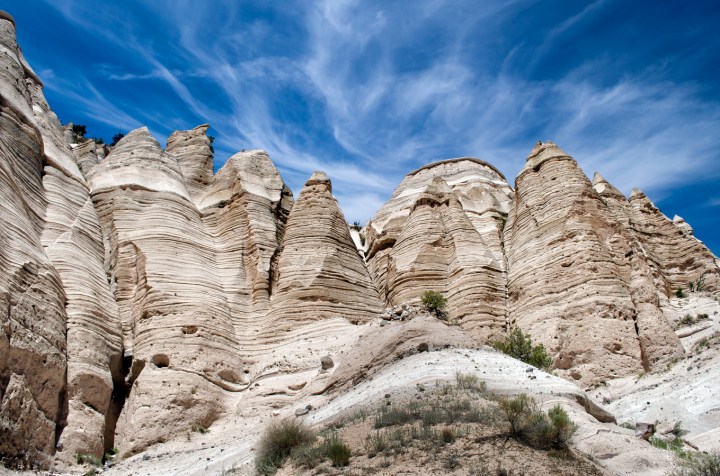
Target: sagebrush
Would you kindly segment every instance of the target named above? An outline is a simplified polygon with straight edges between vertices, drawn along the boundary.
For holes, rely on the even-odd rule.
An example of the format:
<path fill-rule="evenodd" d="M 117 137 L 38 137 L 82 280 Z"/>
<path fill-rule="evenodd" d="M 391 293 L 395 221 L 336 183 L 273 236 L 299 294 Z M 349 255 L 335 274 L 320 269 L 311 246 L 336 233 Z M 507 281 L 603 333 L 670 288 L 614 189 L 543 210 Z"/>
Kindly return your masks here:
<path fill-rule="evenodd" d="M 515 328 L 504 340 L 493 343 L 493 347 L 508 355 L 541 369 L 550 369 L 552 365 L 552 360 L 548 355 L 543 345 L 540 344 L 533 346 L 532 341 L 529 335 L 524 334 L 520 328 Z"/>
<path fill-rule="evenodd" d="M 510 435 L 536 448 L 545 449 L 565 449 L 569 440 L 578 428 L 560 405 L 556 405 L 545 413 L 539 410 L 535 400 L 524 393 L 514 398 L 501 398 L 498 403 L 510 426 Z"/>
<path fill-rule="evenodd" d="M 261 475 L 274 474 L 278 467 L 280 467 L 294 449 L 312 443 L 316 438 L 315 433 L 305 424 L 300 420 L 287 418 L 270 423 L 267 427 L 259 443 L 256 461 L 256 469 Z"/>

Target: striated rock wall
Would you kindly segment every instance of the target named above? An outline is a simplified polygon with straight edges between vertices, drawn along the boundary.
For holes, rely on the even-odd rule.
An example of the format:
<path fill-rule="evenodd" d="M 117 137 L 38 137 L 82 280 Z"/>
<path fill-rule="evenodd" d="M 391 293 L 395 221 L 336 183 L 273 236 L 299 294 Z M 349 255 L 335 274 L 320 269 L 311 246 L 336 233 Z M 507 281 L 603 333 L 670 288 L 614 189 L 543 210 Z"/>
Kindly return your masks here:
<path fill-rule="evenodd" d="M 261 402 L 268 411 L 292 404 L 302 390 L 348 385 L 319 367 L 318 352 L 343 354 L 343 338 L 373 329 L 387 343 L 394 339 L 381 324 L 371 324 L 385 306 L 417 301 L 425 290 L 441 291 L 448 299 L 448 317 L 457 325 L 444 336 L 453 342 L 486 343 L 502 338 L 508 327 L 519 326 L 548 347 L 559 372 L 586 385 L 653 368 L 683 353 L 669 323 L 677 319 L 668 303 L 677 288 L 694 288 L 717 294 L 720 274 L 716 260 L 683 220 L 670 221 L 639 191 L 628 199 L 598 175 L 591 184 L 572 158 L 550 143 L 536 146 L 512 189 L 496 168 L 478 159 L 461 158 L 430 164 L 409 174 L 363 230 L 348 226 L 325 173 L 314 173 L 296 201 L 267 154 L 259 150 L 237 153 L 215 174 L 207 124 L 171 134 L 164 151 L 145 127 L 131 132 L 108 153 L 92 141 L 69 145 L 65 131 L 43 97 L 42 84 L 24 60 L 16 42 L 13 18 L 0 14 L 0 307 L 0 461 L 16 467 L 48 467 L 54 455 L 59 463 L 72 464 L 77 454 L 101 455 L 114 446 L 125 456 L 199 428 L 207 428 L 224 415 L 243 416 Z M 412 325 L 420 347 L 431 332 L 433 347 L 442 347 L 444 323 L 429 317 Z M 393 345 L 367 358 L 395 355 Z M 258 381 L 279 376 L 267 389 Z M 245 409 L 250 389 L 256 399 Z"/>
<path fill-rule="evenodd" d="M 670 296 L 680 289 L 686 290 L 699 284 L 702 290 L 717 294 L 720 290 L 720 269 L 715 264 L 715 257 L 696 237 L 687 235 L 687 227 L 678 226 L 661 212 L 641 191 L 634 189 L 629 199 L 629 211 L 631 226 L 635 235 L 644 248 L 650 263 L 661 274 L 664 284 L 663 291 Z"/>
<path fill-rule="evenodd" d="M 119 371 L 120 342 L 115 303 L 103 270 L 103 249 L 98 218 L 89 196 L 87 185 L 66 142 L 59 122 L 44 100 L 41 83 L 26 64 L 15 42 L 14 24 L 8 16 L 0 16 L 0 22 L 5 68 L 0 86 L 3 122 L 0 126 L 2 141 L 3 193 L 8 195 L 3 202 L 3 253 L 2 285 L 7 321 L 3 323 L 4 334 L 0 341 L 0 373 L 4 387 L 0 418 L 4 427 L 0 441 L 0 457 L 17 466 L 48 465 L 38 454 L 52 454 L 57 442 L 61 457 L 72 460 L 78 449 L 101 455 L 105 448 L 104 435 L 113 382 L 113 371 Z"/>
<path fill-rule="evenodd" d="M 204 124 L 187 131 L 176 131 L 168 138 L 166 151 L 176 158 L 184 179 L 188 191 L 194 200 L 203 194 L 204 190 L 213 180 L 213 153 L 210 138 L 206 135 L 209 125 Z"/>
<path fill-rule="evenodd" d="M 305 185 L 288 218 L 287 227 L 277 263 L 277 277 L 274 283 L 267 331 L 272 333 L 285 332 L 315 320 L 342 317 L 356 324 L 367 322 L 378 316 L 383 307 L 364 263 L 352 239 L 344 216 L 332 194 L 332 187 L 329 177 L 321 172 L 315 172 Z"/>
<path fill-rule="evenodd" d="M 512 191 L 502 175 L 494 167 L 478 159 L 460 158 L 428 165 L 409 174 L 396 190 L 387 204 L 373 217 L 365 228 L 367 237 L 367 262 L 381 295 L 389 305 L 418 300 L 425 290 L 434 290 L 444 293 L 448 299 L 448 312 L 462 327 L 481 343 L 498 339 L 505 333 L 505 266 L 502 246 L 501 229 L 512 200 Z"/>
<path fill-rule="evenodd" d="M 214 402 L 205 400 L 216 386 L 234 387 L 239 381 L 239 357 L 228 304 L 217 278 L 215 249 L 212 237 L 205 231 L 201 215 L 190 199 L 181 170 L 176 160 L 165 153 L 145 128 L 132 131 L 120 141 L 106 159 L 93 168 L 88 177 L 92 197 L 107 235 L 108 274 L 112 282 L 122 324 L 125 357 L 132 358 L 127 383 L 134 385 L 117 427 L 118 447 L 124 452 L 135 451 L 193 423 L 187 420 L 178 422 L 176 403 L 162 398 L 143 399 L 143 395 L 153 394 L 144 387 L 154 387 L 158 383 L 144 378 L 145 369 L 149 367 L 167 375 L 162 378 L 170 382 L 183 382 L 186 390 L 195 389 L 196 409 L 206 427 L 213 421 L 208 415 L 217 410 L 200 412 L 199 407 L 214 407 Z M 143 420 L 127 417 L 127 410 L 136 406 L 145 408 L 148 416 Z M 165 432 L 146 428 L 149 423 L 165 428 Z"/>
<path fill-rule="evenodd" d="M 649 369 L 650 365 L 682 354 L 682 348 L 661 311 L 651 272 L 634 238 L 596 191 L 572 158 L 552 143 L 539 143 L 532 152 L 516 180 L 516 198 L 505 229 L 505 247 L 508 264 L 508 310 L 511 324 L 521 327 L 546 346 L 554 357 L 554 366 L 573 378 L 588 384 Z"/>

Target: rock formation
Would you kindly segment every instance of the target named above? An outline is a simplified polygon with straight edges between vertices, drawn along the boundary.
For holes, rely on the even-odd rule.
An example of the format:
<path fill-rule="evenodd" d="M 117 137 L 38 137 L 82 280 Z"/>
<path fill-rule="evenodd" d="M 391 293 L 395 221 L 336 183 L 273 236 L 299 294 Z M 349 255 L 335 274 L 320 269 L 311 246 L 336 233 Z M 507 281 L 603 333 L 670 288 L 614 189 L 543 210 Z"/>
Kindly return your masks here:
<path fill-rule="evenodd" d="M 259 150 L 237 153 L 213 175 L 213 150 L 207 124 L 171 134 L 164 150 L 145 127 L 130 132 L 109 151 L 92 141 L 73 143 L 43 98 L 42 85 L 17 47 L 13 18 L 0 12 L 0 242 L 0 462 L 23 468 L 73 463 L 77 454 L 101 455 L 114 446 L 125 456 L 217 423 L 218 419 L 272 413 L 330 389 L 346 389 L 403 356 L 451 345 L 466 348 L 502 338 L 510 327 L 519 326 L 550 351 L 558 372 L 585 385 L 653 369 L 682 354 L 683 350 L 669 323 L 678 319 L 670 304 L 677 289 L 700 291 L 717 297 L 720 275 L 716 260 L 681 219 L 670 221 L 639 191 L 627 199 L 599 175 L 591 183 L 572 159 L 551 142 L 536 146 L 512 189 L 498 170 L 479 159 L 461 158 L 429 164 L 409 174 L 364 229 L 348 226 L 335 198 L 327 174 L 314 172 L 295 201 L 267 153 Z M 446 295 L 448 324 L 429 314 L 409 322 L 378 321 L 384 307 L 416 304 L 427 289 Z M 371 342 L 372 350 L 347 348 Z"/>
<path fill-rule="evenodd" d="M 287 331 L 304 323 L 334 317 L 342 317 L 356 324 L 365 323 L 378 316 L 383 307 L 371 280 L 367 269 L 353 242 L 344 217 L 332 193 L 332 187 L 329 177 L 322 172 L 315 172 L 304 186 L 288 218 L 287 227 L 277 265 L 277 278 L 274 284 L 267 330 L 274 333 Z"/>
<path fill-rule="evenodd" d="M 206 186 L 213 182 L 213 155 L 211 142 L 207 135 L 208 124 L 203 124 L 189 131 L 177 131 L 168 138 L 166 151 L 176 158 L 185 180 L 185 184 L 191 196 L 195 199 L 203 193 Z"/>
<path fill-rule="evenodd" d="M 551 142 L 535 146 L 517 178 L 515 201 L 505 229 L 505 247 L 508 264 L 508 307 L 510 323 L 527 331 L 553 352 L 555 367 L 573 378 L 589 383 L 647 370 L 651 364 L 682 353 L 682 349 L 669 324 L 662 314 L 649 268 L 638 244 L 612 210 L 621 205 L 607 205 L 572 158 Z M 606 196 L 616 201 L 619 192 L 610 186 L 604 186 Z"/>
<path fill-rule="evenodd" d="M 389 304 L 418 300 L 425 290 L 434 290 L 446 294 L 448 299 L 448 313 L 468 332 L 482 342 L 499 339 L 505 333 L 505 265 L 502 247 L 501 228 L 512 201 L 512 191 L 499 171 L 485 162 L 470 158 L 460 158 L 429 165 L 410 173 L 395 191 L 389 201 L 366 225 L 368 266 L 382 295 Z"/>

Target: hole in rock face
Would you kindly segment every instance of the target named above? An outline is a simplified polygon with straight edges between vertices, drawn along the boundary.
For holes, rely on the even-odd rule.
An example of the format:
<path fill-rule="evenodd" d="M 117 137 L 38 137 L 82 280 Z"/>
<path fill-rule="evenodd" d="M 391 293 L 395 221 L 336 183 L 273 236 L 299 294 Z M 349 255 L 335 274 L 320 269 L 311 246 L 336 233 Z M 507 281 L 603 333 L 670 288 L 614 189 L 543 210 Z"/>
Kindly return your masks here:
<path fill-rule="evenodd" d="M 163 354 L 155 354 L 152 359 L 152 363 L 155 365 L 159 368 L 164 368 L 169 366 L 169 358 L 167 355 Z"/>
<path fill-rule="evenodd" d="M 197 326 L 191 325 L 187 325 L 189 326 L 183 326 L 182 329 L 182 333 L 185 335 L 195 334 L 196 333 L 198 329 Z"/>

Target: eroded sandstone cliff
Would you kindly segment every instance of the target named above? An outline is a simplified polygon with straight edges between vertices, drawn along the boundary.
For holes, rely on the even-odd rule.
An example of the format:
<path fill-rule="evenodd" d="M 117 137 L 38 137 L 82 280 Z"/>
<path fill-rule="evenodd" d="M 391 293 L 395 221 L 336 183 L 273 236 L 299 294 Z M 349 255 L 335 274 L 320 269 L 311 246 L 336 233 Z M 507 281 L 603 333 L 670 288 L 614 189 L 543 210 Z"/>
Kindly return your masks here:
<path fill-rule="evenodd" d="M 171 134 L 164 150 L 145 127 L 128 133 L 110 152 L 91 141 L 71 145 L 43 96 L 41 83 L 21 55 L 12 18 L 0 12 L 0 258 L 0 460 L 16 467 L 48 467 L 53 459 L 70 464 L 78 453 L 100 455 L 116 446 L 124 456 L 185 434 L 192 428 L 210 428 L 220 417 L 290 407 L 301 396 L 353 385 L 374 365 L 447 343 L 467 347 L 493 342 L 517 325 L 547 346 L 558 372 L 585 385 L 650 370 L 684 353 L 670 325 L 677 318 L 668 301 L 680 287 L 717 295 L 720 277 L 716 259 L 682 220 L 668 220 L 643 194 L 634 191 L 629 200 L 599 175 L 591 182 L 569 156 L 552 143 L 536 145 L 512 189 L 498 169 L 480 159 L 460 158 L 429 164 L 409 174 L 364 229 L 350 231 L 324 172 L 312 174 L 296 201 L 267 154 L 259 150 L 237 153 L 214 175 L 212 145 L 205 125 Z M 448 324 L 428 316 L 403 326 L 409 338 L 376 323 L 384 307 L 417 302 L 425 290 L 441 291 L 448 299 Z M 320 352 L 342 356 L 345 344 L 368 330 L 365 338 L 384 344 L 331 377 L 332 367 L 319 366 Z M 244 407 L 249 394 L 262 410 Z"/>
<path fill-rule="evenodd" d="M 511 206 L 513 193 L 502 174 L 491 165 L 474 158 L 459 158 L 432 164 L 410 173 L 395 191 L 387 204 L 382 207 L 366 226 L 367 262 L 379 291 L 390 305 L 418 299 L 425 289 L 446 293 L 448 300 L 448 312 L 464 329 L 481 342 L 498 339 L 505 333 L 505 291 L 506 271 L 502 240 L 502 225 Z"/>

